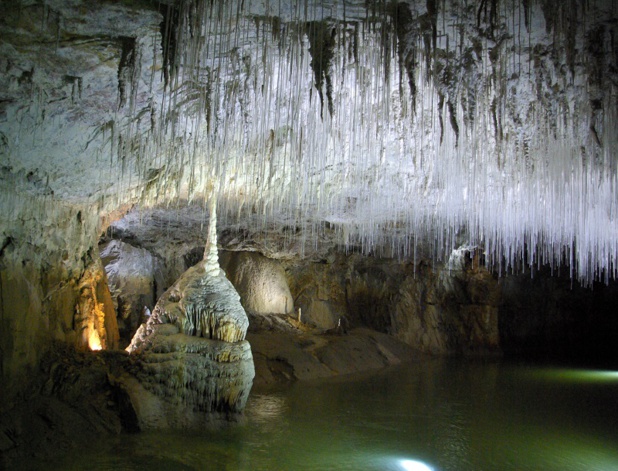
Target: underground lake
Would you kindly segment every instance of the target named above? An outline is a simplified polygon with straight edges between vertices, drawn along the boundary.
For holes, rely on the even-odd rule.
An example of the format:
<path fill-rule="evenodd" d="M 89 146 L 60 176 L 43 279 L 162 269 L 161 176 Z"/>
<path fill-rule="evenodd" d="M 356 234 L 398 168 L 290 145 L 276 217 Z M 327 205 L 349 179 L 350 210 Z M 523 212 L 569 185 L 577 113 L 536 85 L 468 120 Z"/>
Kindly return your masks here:
<path fill-rule="evenodd" d="M 61 461 L 33 464 L 33 469 L 58 470 L 303 470 L 484 471 L 501 470 L 546 470 L 551 471 L 618 470 L 618 371 L 551 366 L 500 360 L 430 359 L 389 368 L 385 371 L 324 381 L 298 382 L 289 387 L 252 392 L 242 421 L 221 431 L 187 432 L 155 432 L 122 435 L 104 439 L 87 449 L 75 450 Z"/>

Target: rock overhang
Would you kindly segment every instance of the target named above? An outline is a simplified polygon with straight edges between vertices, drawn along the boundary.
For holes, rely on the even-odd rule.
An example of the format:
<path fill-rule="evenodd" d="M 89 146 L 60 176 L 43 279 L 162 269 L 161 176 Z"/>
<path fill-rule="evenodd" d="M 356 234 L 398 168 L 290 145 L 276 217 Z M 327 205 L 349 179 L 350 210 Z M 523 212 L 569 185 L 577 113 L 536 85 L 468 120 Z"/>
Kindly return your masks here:
<path fill-rule="evenodd" d="M 538 246 L 534 255 L 557 265 L 568 259 L 583 280 L 611 273 L 615 219 L 611 208 L 616 140 L 613 132 L 615 64 L 610 47 L 616 12 L 602 2 L 576 3 L 574 8 L 515 1 L 501 5 L 444 5 L 433 2 L 308 2 L 305 9 L 290 1 L 272 5 L 253 2 L 103 2 L 92 5 L 76 1 L 5 5 L 1 57 L 7 69 L 0 127 L 4 167 L 17 188 L 67 201 L 97 202 L 103 215 L 128 202 L 146 206 L 204 198 L 213 179 L 218 181 L 220 209 L 231 225 L 250 220 L 254 230 L 271 223 L 317 234 L 324 223 L 333 227 L 340 246 L 359 246 L 368 253 L 383 245 L 394 255 L 412 255 L 417 239 L 436 239 L 438 256 L 444 258 L 462 242 L 482 248 L 494 264 L 512 265 Z"/>

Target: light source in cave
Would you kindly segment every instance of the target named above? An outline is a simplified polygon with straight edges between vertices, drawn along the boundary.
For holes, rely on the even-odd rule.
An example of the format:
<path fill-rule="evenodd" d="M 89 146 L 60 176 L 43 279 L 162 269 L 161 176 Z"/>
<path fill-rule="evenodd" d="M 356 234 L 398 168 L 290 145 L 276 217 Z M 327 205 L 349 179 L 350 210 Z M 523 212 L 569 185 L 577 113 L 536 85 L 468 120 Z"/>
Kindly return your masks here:
<path fill-rule="evenodd" d="M 101 340 L 96 329 L 92 328 L 89 333 L 88 338 L 88 345 L 90 350 L 93 351 L 98 351 L 103 349 L 102 345 Z"/>
<path fill-rule="evenodd" d="M 421 461 L 409 459 L 401 459 L 398 463 L 401 470 L 404 471 L 433 471 L 433 469 Z"/>

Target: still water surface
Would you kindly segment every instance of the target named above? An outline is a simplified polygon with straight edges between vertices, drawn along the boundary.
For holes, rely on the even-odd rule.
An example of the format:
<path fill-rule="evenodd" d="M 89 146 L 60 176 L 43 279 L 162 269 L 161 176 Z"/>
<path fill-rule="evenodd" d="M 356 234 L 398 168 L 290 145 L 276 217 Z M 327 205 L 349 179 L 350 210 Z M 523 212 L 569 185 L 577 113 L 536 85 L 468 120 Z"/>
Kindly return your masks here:
<path fill-rule="evenodd" d="M 109 439 L 57 466 L 64 470 L 257 470 L 354 470 L 439 471 L 495 470 L 618 471 L 618 372 L 532 366 L 527 365 L 459 360 L 431 360 L 353 379 L 297 384 L 285 390 L 252 395 L 246 409 L 246 423 L 218 432 L 182 433 L 145 433 Z"/>

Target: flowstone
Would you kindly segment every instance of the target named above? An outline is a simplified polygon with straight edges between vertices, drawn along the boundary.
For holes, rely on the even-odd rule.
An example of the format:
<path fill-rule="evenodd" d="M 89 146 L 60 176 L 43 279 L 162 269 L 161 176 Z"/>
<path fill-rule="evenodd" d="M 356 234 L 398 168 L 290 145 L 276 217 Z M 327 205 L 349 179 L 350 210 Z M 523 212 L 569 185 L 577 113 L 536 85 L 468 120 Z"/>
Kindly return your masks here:
<path fill-rule="evenodd" d="M 228 418 L 244 409 L 255 375 L 251 348 L 245 337 L 249 322 L 236 291 L 219 266 L 216 241 L 216 217 L 213 203 L 211 203 L 209 236 L 204 259 L 184 273 L 175 284 L 162 295 L 147 322 L 140 326 L 127 350 L 136 359 L 131 374 L 118 379 L 119 386 L 128 394 L 136 414 L 139 428 L 144 429 L 200 426 L 214 417 Z"/>

